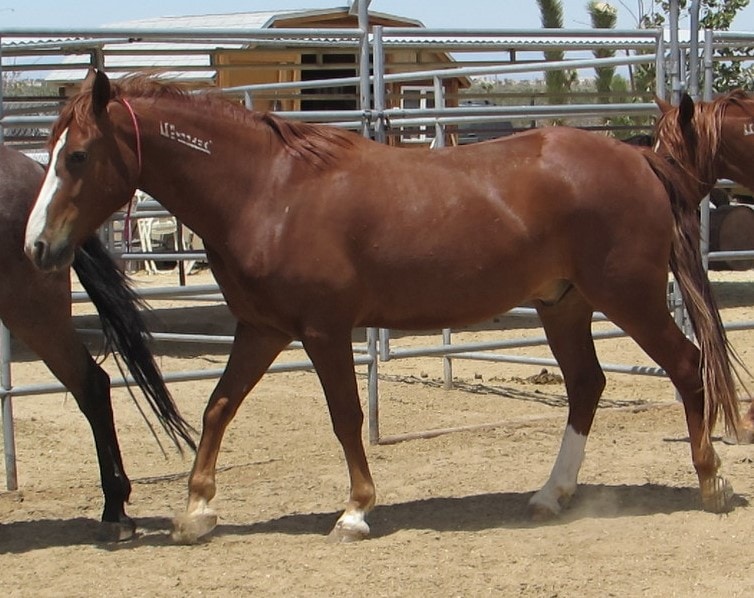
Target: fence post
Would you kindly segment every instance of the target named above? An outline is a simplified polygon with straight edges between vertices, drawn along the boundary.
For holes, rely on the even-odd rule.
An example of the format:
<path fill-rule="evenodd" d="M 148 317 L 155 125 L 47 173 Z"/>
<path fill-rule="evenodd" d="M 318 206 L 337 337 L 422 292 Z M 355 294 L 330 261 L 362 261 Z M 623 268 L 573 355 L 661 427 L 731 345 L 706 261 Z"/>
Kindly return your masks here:
<path fill-rule="evenodd" d="M 371 360 L 368 366 L 368 426 L 369 440 L 370 444 L 378 444 L 380 439 L 379 426 L 379 405 L 378 382 L 378 365 L 377 340 L 378 330 L 375 328 L 367 328 L 367 351 Z"/>
<path fill-rule="evenodd" d="M 16 456 L 14 427 L 12 405 L 12 399 L 9 392 L 12 388 L 11 381 L 11 363 L 10 332 L 4 324 L 0 321 L 0 384 L 5 392 L 0 399 L 2 410 L 3 440 L 6 474 L 6 489 L 13 491 L 18 489 Z"/>
<path fill-rule="evenodd" d="M 0 398 L 0 410 L 2 414 L 3 439 L 6 473 L 6 490 L 18 490 L 14 427 L 11 395 L 6 392 L 11 390 L 11 371 L 10 332 L 4 324 L 0 321 L 0 385 L 6 393 Z M 0 120 L 3 116 L 4 108 L 2 81 L 4 73 L 2 67 L 2 38 L 0 38 Z M 0 125 L 0 144 L 4 143 L 4 127 Z"/>
<path fill-rule="evenodd" d="M 433 81 L 434 89 L 434 97 L 435 109 L 440 110 L 445 109 L 445 98 L 443 80 L 439 77 L 434 77 Z M 453 385 L 453 373 L 452 358 L 446 355 L 442 357 L 443 363 L 443 376 L 444 382 L 443 387 L 448 390 L 452 389 Z M 432 147 L 436 149 L 445 147 L 445 127 L 438 119 L 435 123 L 435 135 Z M 442 339 L 443 345 L 448 345 L 452 344 L 452 332 L 450 328 L 446 328 L 442 330 Z"/>
<path fill-rule="evenodd" d="M 366 115 L 371 108 L 370 73 L 370 51 L 369 28 L 369 18 L 368 9 L 370 0 L 361 0 L 358 4 L 358 27 L 361 29 L 359 73 L 360 77 L 360 107 Z M 363 133 L 365 137 L 370 137 L 371 123 L 369 119 L 365 118 L 363 122 Z"/>

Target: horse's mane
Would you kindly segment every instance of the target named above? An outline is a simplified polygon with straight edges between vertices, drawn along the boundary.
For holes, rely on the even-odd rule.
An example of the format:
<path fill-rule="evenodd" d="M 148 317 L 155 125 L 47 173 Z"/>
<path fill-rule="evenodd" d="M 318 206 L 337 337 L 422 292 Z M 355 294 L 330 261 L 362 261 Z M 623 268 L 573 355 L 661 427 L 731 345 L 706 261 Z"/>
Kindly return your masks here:
<path fill-rule="evenodd" d="M 746 112 L 752 113 L 751 100 L 743 90 L 738 89 L 725 94 L 710 102 L 700 102 L 695 105 L 692 128 L 685 130 L 679 122 L 680 110 L 672 110 L 662 115 L 656 126 L 656 139 L 661 140 L 669 154 L 669 158 L 685 170 L 687 174 L 703 185 L 714 183 L 717 178 L 715 173 L 716 159 L 721 148 L 721 127 L 726 111 L 732 106 L 737 106 Z"/>
<path fill-rule="evenodd" d="M 124 97 L 132 97 L 153 98 L 168 97 L 188 99 L 190 94 L 187 88 L 177 83 L 163 82 L 159 81 L 155 75 L 142 75 L 126 76 L 117 82 L 111 81 L 111 93 L 112 99 L 118 99 Z M 92 122 L 92 98 L 89 87 L 85 84 L 81 90 L 64 105 L 51 131 L 50 141 L 51 145 L 70 124 L 74 123 L 85 130 L 92 128 L 96 125 Z"/>
<path fill-rule="evenodd" d="M 341 149 L 350 147 L 355 142 L 353 133 L 334 127 L 294 121 L 282 118 L 272 113 L 247 110 L 240 105 L 212 90 L 198 93 L 193 92 L 183 84 L 158 78 L 158 74 L 134 74 L 111 82 L 111 93 L 113 101 L 123 98 L 166 98 L 194 104 L 203 111 L 211 110 L 220 116 L 254 127 L 264 126 L 270 130 L 291 154 L 318 165 L 328 164 L 338 157 Z M 52 144 L 72 121 L 82 128 L 93 127 L 91 94 L 85 87 L 65 105 L 52 130 L 50 139 Z"/>

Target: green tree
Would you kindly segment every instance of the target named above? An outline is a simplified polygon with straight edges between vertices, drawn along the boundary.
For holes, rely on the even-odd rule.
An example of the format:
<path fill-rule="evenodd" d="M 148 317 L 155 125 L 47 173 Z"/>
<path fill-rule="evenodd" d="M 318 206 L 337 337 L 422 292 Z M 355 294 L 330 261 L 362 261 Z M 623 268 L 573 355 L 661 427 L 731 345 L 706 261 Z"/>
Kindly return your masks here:
<path fill-rule="evenodd" d="M 600 0 L 590 0 L 586 8 L 590 15 L 592 27 L 596 29 L 615 29 L 617 22 L 617 9 L 608 3 Z M 598 93 L 600 102 L 605 103 L 609 103 L 615 74 L 615 67 L 595 67 L 595 85 Z M 615 56 L 615 50 L 608 48 L 598 48 L 593 51 L 594 56 L 599 59 L 608 58 Z"/>
<path fill-rule="evenodd" d="M 752 56 L 753 48 L 718 48 L 715 54 L 723 59 L 733 59 L 721 62 L 715 61 L 713 87 L 714 91 L 723 92 L 739 87 L 749 87 L 754 81 L 754 68 L 745 66 L 735 58 L 743 56 Z M 700 0 L 700 27 L 704 29 L 728 30 L 739 11 L 749 5 L 750 0 Z M 660 9 L 641 16 L 640 25 L 646 28 L 662 27 L 666 22 L 666 17 L 670 9 L 670 0 L 654 0 L 656 7 Z M 687 9 L 689 4 L 688 0 L 679 0 L 679 7 L 682 12 Z"/>
<path fill-rule="evenodd" d="M 577 77 L 577 72 L 570 70 L 547 71 L 544 75 L 550 104 L 564 103 L 565 96 L 571 88 Z M 541 15 L 541 23 L 544 28 L 563 28 L 563 9 L 561 0 L 537 0 Z M 560 50 L 549 50 L 544 52 L 545 61 L 562 61 L 564 57 L 564 52 Z"/>

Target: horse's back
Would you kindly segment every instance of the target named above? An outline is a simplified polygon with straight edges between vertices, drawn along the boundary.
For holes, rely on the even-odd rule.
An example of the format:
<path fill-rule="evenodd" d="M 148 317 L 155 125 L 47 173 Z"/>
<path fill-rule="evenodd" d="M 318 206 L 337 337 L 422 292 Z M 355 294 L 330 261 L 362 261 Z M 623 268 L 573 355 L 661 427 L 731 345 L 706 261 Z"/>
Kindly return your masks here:
<path fill-rule="evenodd" d="M 562 205 L 563 197 L 558 198 L 559 192 L 578 195 L 580 204 L 590 195 L 598 196 L 606 187 L 611 195 L 628 194 L 640 189 L 653 194 L 662 187 L 652 171 L 642 151 L 610 137 L 575 128 L 562 126 L 536 129 L 505 137 L 468 145 L 429 151 L 428 154 L 438 153 L 437 160 L 449 166 L 444 184 L 453 179 L 461 179 L 466 185 L 470 181 L 477 181 L 480 186 L 494 180 L 500 188 L 523 190 L 535 188 L 539 191 L 552 190 L 553 194 L 535 200 L 541 204 L 550 203 L 550 208 Z M 433 157 L 427 156 L 421 160 L 431 164 Z M 413 160 L 402 159 L 410 166 Z M 632 183 L 622 187 L 621 182 Z"/>

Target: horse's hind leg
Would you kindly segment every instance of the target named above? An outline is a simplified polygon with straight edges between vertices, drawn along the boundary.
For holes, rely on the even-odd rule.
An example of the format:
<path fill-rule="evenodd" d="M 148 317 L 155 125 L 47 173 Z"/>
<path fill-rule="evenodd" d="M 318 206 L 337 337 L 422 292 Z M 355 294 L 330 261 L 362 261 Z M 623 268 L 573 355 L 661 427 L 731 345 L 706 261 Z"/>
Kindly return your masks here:
<path fill-rule="evenodd" d="M 261 378 L 269 366 L 291 339 L 273 331 L 263 331 L 238 323 L 234 341 L 226 368 L 211 395 L 204 413 L 201 437 L 188 485 L 189 494 L 186 511 L 174 519 L 173 541 L 186 544 L 193 543 L 213 530 L 217 522 L 217 515 L 208 506 L 216 492 L 215 476 L 217 459 L 224 432 L 246 396 Z"/>
<path fill-rule="evenodd" d="M 528 501 L 534 519 L 544 519 L 556 516 L 576 491 L 578 474 L 583 461 L 586 442 L 593 420 L 597 404 L 605 385 L 605 378 L 597 359 L 591 331 L 592 309 L 577 290 L 572 288 L 562 300 L 554 305 L 538 304 L 537 309 L 552 351 L 563 374 L 569 402 L 568 420 L 558 455 L 549 478 L 544 486 Z"/>
<path fill-rule="evenodd" d="M 339 332 L 316 333 L 308 335 L 303 339 L 304 347 L 315 367 L 325 394 L 334 431 L 344 451 L 350 478 L 350 494 L 345 510 L 330 533 L 330 540 L 345 542 L 363 539 L 370 533 L 364 516 L 373 507 L 375 500 L 375 488 L 369 469 L 362 438 L 363 414 L 360 403 L 355 375 L 350 330 Z"/>
<path fill-rule="evenodd" d="M 718 475 L 720 461 L 713 447 L 709 433 L 705 433 L 704 420 L 705 404 L 703 386 L 700 371 L 700 352 L 692 342 L 686 338 L 671 317 L 666 306 L 664 292 L 649 293 L 649 285 L 642 285 L 640 281 L 631 286 L 631 291 L 613 299 L 603 310 L 612 320 L 632 337 L 655 362 L 665 370 L 682 397 L 690 440 L 692 460 L 698 476 L 703 506 L 706 511 L 723 512 L 731 508 L 732 489 L 725 479 Z"/>

